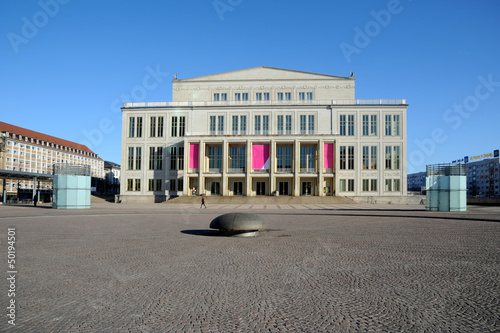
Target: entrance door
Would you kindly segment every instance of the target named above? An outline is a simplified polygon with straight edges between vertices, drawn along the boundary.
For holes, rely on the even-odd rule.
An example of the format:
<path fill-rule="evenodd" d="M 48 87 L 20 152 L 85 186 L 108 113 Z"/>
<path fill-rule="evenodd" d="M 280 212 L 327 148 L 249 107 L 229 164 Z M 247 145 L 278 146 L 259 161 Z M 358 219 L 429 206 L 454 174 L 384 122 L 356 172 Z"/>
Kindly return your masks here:
<path fill-rule="evenodd" d="M 279 182 L 278 185 L 279 195 L 289 195 L 288 188 L 288 182 Z"/>
<path fill-rule="evenodd" d="M 242 192 L 243 186 L 243 182 L 234 182 L 233 185 L 233 194 L 236 195 L 243 195 L 243 190 Z"/>
<path fill-rule="evenodd" d="M 211 182 L 211 195 L 220 195 L 220 182 Z"/>
<path fill-rule="evenodd" d="M 264 195 L 266 194 L 266 190 L 265 187 L 266 183 L 264 182 L 256 182 L 256 195 Z"/>
<path fill-rule="evenodd" d="M 301 195 L 311 195 L 312 193 L 312 182 L 305 181 L 303 182 L 302 183 L 302 191 Z"/>

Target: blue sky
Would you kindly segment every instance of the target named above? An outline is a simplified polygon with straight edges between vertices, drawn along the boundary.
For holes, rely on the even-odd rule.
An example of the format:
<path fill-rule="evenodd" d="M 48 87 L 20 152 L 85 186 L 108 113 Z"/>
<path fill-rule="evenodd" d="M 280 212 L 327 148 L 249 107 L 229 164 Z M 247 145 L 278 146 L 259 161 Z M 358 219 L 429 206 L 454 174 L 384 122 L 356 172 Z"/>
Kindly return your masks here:
<path fill-rule="evenodd" d="M 171 101 L 171 80 L 176 72 L 179 79 L 258 66 L 268 66 L 344 76 L 352 70 L 356 77 L 356 99 L 408 99 L 408 172 L 424 171 L 426 164 L 448 162 L 466 156 L 489 153 L 500 147 L 500 36 L 500 1 L 427 1 L 421 0 L 379 1 L 201 0 L 130 1 L 60 0 L 22 1 L 4 0 L 0 2 L 0 77 L 1 121 L 88 145 L 104 159 L 120 163 L 121 123 L 120 102 L 125 101 Z"/>

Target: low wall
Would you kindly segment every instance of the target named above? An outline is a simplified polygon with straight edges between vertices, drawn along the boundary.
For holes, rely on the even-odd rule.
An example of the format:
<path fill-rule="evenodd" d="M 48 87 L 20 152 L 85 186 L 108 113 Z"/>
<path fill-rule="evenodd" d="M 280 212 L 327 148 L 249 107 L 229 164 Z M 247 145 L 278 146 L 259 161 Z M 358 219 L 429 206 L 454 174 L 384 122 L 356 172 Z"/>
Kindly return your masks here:
<path fill-rule="evenodd" d="M 426 201 L 426 196 L 422 195 L 418 195 L 414 196 L 359 196 L 349 197 L 356 203 L 382 204 L 420 204 L 425 205 Z"/>
<path fill-rule="evenodd" d="M 491 199 L 489 198 L 467 198 L 467 204 L 470 205 L 489 205 L 500 206 L 500 198 Z"/>
<path fill-rule="evenodd" d="M 121 194 L 115 196 L 115 202 L 120 203 L 159 203 L 164 202 L 167 200 L 167 196 L 163 195 L 121 195 Z"/>

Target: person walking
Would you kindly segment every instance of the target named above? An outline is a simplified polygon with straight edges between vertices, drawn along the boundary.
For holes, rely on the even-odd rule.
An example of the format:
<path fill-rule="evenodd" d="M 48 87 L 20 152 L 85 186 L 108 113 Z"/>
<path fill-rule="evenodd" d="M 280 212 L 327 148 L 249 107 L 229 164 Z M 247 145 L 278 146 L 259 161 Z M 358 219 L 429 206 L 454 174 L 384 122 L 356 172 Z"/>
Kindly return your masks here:
<path fill-rule="evenodd" d="M 201 208 L 204 206 L 206 208 L 207 208 L 205 204 L 205 200 L 204 196 L 202 196 L 201 203 L 200 209 Z"/>

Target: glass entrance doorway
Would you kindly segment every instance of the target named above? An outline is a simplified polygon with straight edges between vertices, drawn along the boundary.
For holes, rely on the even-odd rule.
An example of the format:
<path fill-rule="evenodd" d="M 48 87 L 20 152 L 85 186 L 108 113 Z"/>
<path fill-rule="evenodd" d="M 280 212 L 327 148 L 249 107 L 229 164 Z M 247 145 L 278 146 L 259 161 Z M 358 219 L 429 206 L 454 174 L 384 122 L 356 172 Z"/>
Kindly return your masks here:
<path fill-rule="evenodd" d="M 287 182 L 280 182 L 279 181 L 278 186 L 279 195 L 290 195 L 289 192 L 289 183 Z"/>
<path fill-rule="evenodd" d="M 300 184 L 302 184 L 301 189 L 301 195 L 312 195 L 312 182 L 308 181 L 304 181 Z"/>

